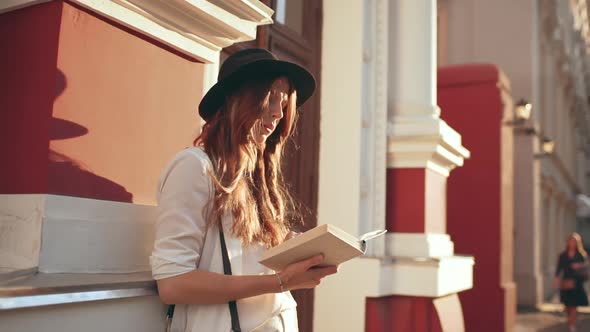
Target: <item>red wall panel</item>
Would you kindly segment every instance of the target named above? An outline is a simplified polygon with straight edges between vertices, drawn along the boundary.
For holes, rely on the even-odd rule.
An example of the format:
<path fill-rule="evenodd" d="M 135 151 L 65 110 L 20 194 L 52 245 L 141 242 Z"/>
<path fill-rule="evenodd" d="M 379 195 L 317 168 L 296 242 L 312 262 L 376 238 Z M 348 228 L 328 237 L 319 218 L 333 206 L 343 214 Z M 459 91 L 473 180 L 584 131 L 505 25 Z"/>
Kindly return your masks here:
<path fill-rule="evenodd" d="M 53 101 L 58 90 L 57 85 L 58 74 L 56 68 L 62 5 L 59 0 L 6 13 L 0 15 L 0 136 L 0 149 L 2 153 L 0 173 L 0 193 L 42 193 L 47 191 L 47 160 Z"/>
<path fill-rule="evenodd" d="M 475 260 L 473 289 L 460 293 L 460 297 L 464 310 L 466 331 L 504 331 L 504 297 L 500 279 L 501 227 L 501 132 L 503 109 L 500 91 L 497 84 L 499 72 L 497 68 L 491 65 L 466 65 L 439 69 L 438 102 L 442 112 L 442 117 L 448 124 L 462 135 L 464 146 L 471 151 L 471 158 L 466 161 L 464 166 L 454 170 L 448 180 L 447 199 L 447 230 L 454 242 L 456 252 L 473 255 Z"/>
<path fill-rule="evenodd" d="M 366 308 L 365 331 L 371 332 L 410 331 L 415 332 L 442 332 L 442 328 L 432 298 L 407 297 L 403 296 L 387 296 L 389 297 L 371 298 L 367 298 L 366 303 Z"/>
<path fill-rule="evenodd" d="M 387 227 L 388 232 L 408 232 L 419 233 L 424 232 L 425 226 L 425 193 L 426 173 L 426 169 L 395 168 L 397 169 L 387 169 L 386 213 Z"/>

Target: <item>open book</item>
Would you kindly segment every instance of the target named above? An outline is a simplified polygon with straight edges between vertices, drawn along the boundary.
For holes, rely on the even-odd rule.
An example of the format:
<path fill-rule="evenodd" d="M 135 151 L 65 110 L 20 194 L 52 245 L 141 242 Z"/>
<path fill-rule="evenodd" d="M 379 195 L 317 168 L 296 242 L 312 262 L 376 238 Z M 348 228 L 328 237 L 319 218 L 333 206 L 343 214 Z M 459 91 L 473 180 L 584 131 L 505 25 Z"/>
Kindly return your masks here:
<path fill-rule="evenodd" d="M 358 238 L 330 224 L 323 224 L 284 242 L 281 244 L 266 251 L 262 256 L 260 263 L 267 267 L 276 271 L 280 271 L 288 265 L 296 262 L 319 254 L 323 254 L 325 259 L 321 266 L 325 266 L 338 265 L 353 258 L 357 257 L 365 253 L 367 241 L 385 234 L 385 230 L 374 231 L 365 234 Z"/>

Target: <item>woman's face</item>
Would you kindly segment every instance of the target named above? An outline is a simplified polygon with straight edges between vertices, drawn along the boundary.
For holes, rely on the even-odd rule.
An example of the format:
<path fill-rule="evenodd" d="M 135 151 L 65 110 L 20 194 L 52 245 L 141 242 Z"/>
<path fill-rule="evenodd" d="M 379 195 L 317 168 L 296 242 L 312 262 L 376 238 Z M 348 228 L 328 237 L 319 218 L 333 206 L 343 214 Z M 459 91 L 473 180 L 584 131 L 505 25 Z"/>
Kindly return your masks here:
<path fill-rule="evenodd" d="M 567 245 L 569 250 L 575 250 L 577 247 L 577 243 L 575 239 L 571 237 L 568 239 L 568 243 Z"/>
<path fill-rule="evenodd" d="M 283 117 L 285 108 L 287 107 L 290 87 L 288 79 L 285 77 L 279 77 L 271 85 L 268 104 L 267 108 L 264 110 L 259 121 L 258 120 L 253 131 L 254 140 L 259 144 L 265 143 L 268 137 L 272 134 Z"/>

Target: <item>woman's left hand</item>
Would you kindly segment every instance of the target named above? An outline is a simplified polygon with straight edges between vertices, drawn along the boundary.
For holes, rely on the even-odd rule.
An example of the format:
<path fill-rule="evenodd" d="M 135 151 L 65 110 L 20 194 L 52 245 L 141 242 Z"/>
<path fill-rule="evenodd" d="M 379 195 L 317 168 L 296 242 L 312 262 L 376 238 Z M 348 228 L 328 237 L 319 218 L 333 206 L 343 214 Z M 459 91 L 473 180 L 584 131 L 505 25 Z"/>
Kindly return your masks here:
<path fill-rule="evenodd" d="M 583 267 L 584 264 L 582 263 L 572 263 L 571 266 L 572 269 L 577 270 Z"/>
<path fill-rule="evenodd" d="M 301 233 L 293 231 L 290 231 L 286 236 L 284 240 L 285 241 L 289 240 L 296 237 L 300 235 Z"/>

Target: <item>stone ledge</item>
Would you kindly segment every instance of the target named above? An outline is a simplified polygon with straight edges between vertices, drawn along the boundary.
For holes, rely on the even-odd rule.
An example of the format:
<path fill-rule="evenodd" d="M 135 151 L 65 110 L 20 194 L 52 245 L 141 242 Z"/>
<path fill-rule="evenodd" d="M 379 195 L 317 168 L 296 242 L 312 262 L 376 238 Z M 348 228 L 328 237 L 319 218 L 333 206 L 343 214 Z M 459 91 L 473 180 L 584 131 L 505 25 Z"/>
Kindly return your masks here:
<path fill-rule="evenodd" d="M 131 273 L 151 270 L 149 259 L 154 239 L 155 207 L 136 204 L 45 194 L 22 194 L 20 195 L 0 195 L 0 239 L 7 239 L 0 242 L 0 267 L 3 271 L 20 270 L 35 268 L 44 273 Z"/>
<path fill-rule="evenodd" d="M 156 285 L 151 276 L 150 271 L 141 273 L 119 274 L 70 274 L 38 273 L 32 276 L 17 279 L 6 282 L 0 284 L 0 310 L 5 310 L 37 307 L 51 305 L 83 302 L 143 296 L 157 296 Z"/>

